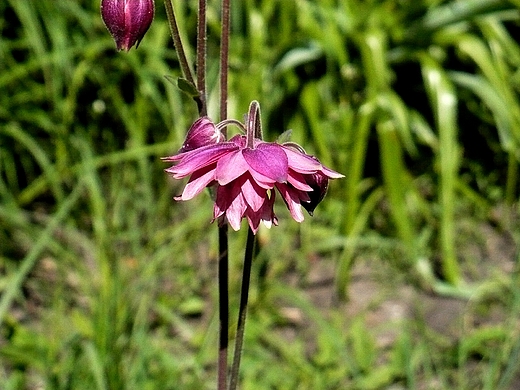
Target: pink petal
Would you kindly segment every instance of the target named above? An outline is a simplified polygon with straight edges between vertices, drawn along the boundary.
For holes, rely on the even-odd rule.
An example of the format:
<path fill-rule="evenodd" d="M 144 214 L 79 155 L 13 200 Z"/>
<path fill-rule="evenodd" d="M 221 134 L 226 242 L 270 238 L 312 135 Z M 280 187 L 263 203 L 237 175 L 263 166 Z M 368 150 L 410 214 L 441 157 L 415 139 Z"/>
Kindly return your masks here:
<path fill-rule="evenodd" d="M 270 191 L 270 196 L 265 201 L 260 211 L 261 219 L 266 227 L 270 229 L 273 224 L 276 226 L 278 225 L 278 221 L 275 214 L 273 209 L 275 198 L 275 191 Z"/>
<path fill-rule="evenodd" d="M 233 143 L 236 145 L 241 149 L 245 148 L 246 146 L 246 136 L 239 134 L 238 134 L 234 136 L 228 141 Z"/>
<path fill-rule="evenodd" d="M 324 166 L 322 166 L 322 170 L 323 174 L 333 179 L 341 178 L 345 177 L 344 175 L 340 173 L 330 169 Z"/>
<path fill-rule="evenodd" d="M 286 154 L 288 158 L 288 163 L 290 168 L 297 172 L 305 174 L 314 173 L 317 171 L 322 169 L 321 163 L 316 159 L 312 158 L 312 157 L 296 151 L 287 147 L 283 147 L 283 149 Z"/>
<path fill-rule="evenodd" d="M 165 157 L 161 157 L 161 160 L 167 162 L 171 162 L 181 160 L 184 156 L 185 153 L 181 153 L 183 154 L 176 154 L 172 156 Z"/>
<path fill-rule="evenodd" d="M 246 202 L 251 208 L 253 212 L 257 212 L 262 206 L 267 196 L 267 190 L 262 188 L 256 184 L 253 180 L 253 182 L 248 178 L 242 186 L 242 193 Z"/>
<path fill-rule="evenodd" d="M 213 222 L 217 219 L 224 214 L 225 211 L 219 208 L 218 204 L 216 203 L 214 203 L 214 207 L 213 216 L 212 222 Z"/>
<path fill-rule="evenodd" d="M 249 225 L 254 234 L 256 234 L 258 230 L 260 222 L 263 222 L 266 227 L 270 228 L 274 222 L 275 226 L 278 223 L 275 215 L 273 211 L 273 207 L 274 201 L 274 191 L 270 193 L 273 195 L 270 198 L 266 196 L 263 203 L 261 207 L 258 211 L 254 212 L 251 208 L 247 208 L 246 215 Z"/>
<path fill-rule="evenodd" d="M 278 183 L 276 186 L 279 191 L 291 214 L 291 215 L 296 222 L 302 222 L 304 219 L 304 217 L 301 209 L 300 198 L 298 195 L 297 191 L 284 184 Z"/>
<path fill-rule="evenodd" d="M 141 40 L 150 26 L 152 22 L 154 14 L 154 4 L 153 0 L 102 0 L 101 5 L 101 13 L 103 21 L 116 42 L 117 50 L 122 50 L 129 51 L 134 45 L 138 46 Z"/>
<path fill-rule="evenodd" d="M 190 178 L 182 193 L 181 200 L 185 201 L 191 199 L 197 195 L 213 181 L 215 180 L 215 171 L 214 166 L 212 169 L 208 169 L 196 171 Z"/>
<path fill-rule="evenodd" d="M 306 183 L 305 177 L 301 174 L 292 170 L 293 169 L 289 169 L 288 178 L 288 182 L 295 188 L 302 191 L 313 191 L 313 188 Z"/>
<path fill-rule="evenodd" d="M 236 179 L 242 175 L 247 171 L 249 167 L 247 163 L 241 153 L 237 150 L 225 155 L 217 162 L 216 175 L 216 179 L 220 185 L 226 185 L 232 181 Z"/>
<path fill-rule="evenodd" d="M 278 182 L 283 182 L 287 181 L 288 165 L 288 158 L 282 146 L 274 143 L 261 143 L 254 149 L 246 148 L 241 151 L 250 168 L 264 176 Z"/>
<path fill-rule="evenodd" d="M 172 174 L 175 179 L 179 179 L 187 176 L 198 170 L 207 166 L 215 162 L 224 156 L 238 149 L 236 145 L 228 142 L 224 142 L 202 147 L 183 154 L 182 158 L 178 164 L 165 170 L 169 173 Z"/>
<path fill-rule="evenodd" d="M 271 189 L 273 188 L 276 181 L 259 173 L 252 169 L 250 169 L 249 172 L 253 178 L 256 183 L 261 187 L 265 189 Z"/>
<path fill-rule="evenodd" d="M 243 198 L 241 194 L 241 183 L 237 182 L 233 182 L 225 186 L 217 186 L 216 197 L 214 209 L 214 219 L 215 219 L 224 214 L 229 208 L 232 204 L 239 196 Z"/>
<path fill-rule="evenodd" d="M 247 209 L 247 205 L 241 193 L 232 201 L 232 202 L 226 211 L 226 217 L 231 227 L 237 232 L 240 228 L 241 220 L 243 216 Z"/>
<path fill-rule="evenodd" d="M 259 214 L 251 211 L 251 209 L 246 210 L 246 215 L 248 222 L 248 223 L 253 233 L 256 234 L 258 230 L 260 222 L 261 219 Z"/>
<path fill-rule="evenodd" d="M 227 204 L 226 204 L 222 202 L 226 202 L 221 199 L 219 202 L 218 192 L 220 187 L 217 187 L 217 195 L 216 200 L 214 204 L 213 219 L 213 221 L 218 218 L 224 214 L 227 208 Z"/>

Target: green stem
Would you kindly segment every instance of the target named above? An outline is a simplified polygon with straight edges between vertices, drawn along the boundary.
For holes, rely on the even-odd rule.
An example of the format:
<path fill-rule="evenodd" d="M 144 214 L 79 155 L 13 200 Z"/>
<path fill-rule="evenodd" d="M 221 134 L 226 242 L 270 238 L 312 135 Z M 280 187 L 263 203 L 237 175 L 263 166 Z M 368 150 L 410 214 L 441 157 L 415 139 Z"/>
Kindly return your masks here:
<path fill-rule="evenodd" d="M 227 106 L 228 92 L 229 50 L 230 28 L 230 0 L 223 0 L 221 9 L 222 19 L 221 21 L 222 27 L 220 49 L 220 121 L 227 119 Z M 221 132 L 227 137 L 227 131 L 225 127 Z"/>
<path fill-rule="evenodd" d="M 198 15 L 197 47 L 197 88 L 202 105 L 199 109 L 200 115 L 203 116 L 207 115 L 206 94 L 206 63 L 207 41 L 207 30 L 206 7 L 206 0 L 199 0 Z"/>
<path fill-rule="evenodd" d="M 178 56 L 179 62 L 184 77 L 195 89 L 195 81 L 190 67 L 188 62 L 182 42 L 174 10 L 172 3 L 172 0 L 165 0 L 165 7 L 171 33 L 172 39 L 174 44 L 175 50 Z M 205 112 L 205 97 L 195 96 L 194 99 L 198 107 L 199 113 Z"/>
<path fill-rule="evenodd" d="M 196 85 L 190 68 L 187 59 L 183 46 L 178 27 L 173 6 L 171 0 L 165 0 L 165 6 L 170 28 L 172 39 L 174 44 L 175 50 L 178 56 L 181 69 L 184 76 L 191 84 Z"/>
<path fill-rule="evenodd" d="M 241 355 L 242 350 L 245 327 L 250 279 L 253 256 L 254 251 L 255 237 L 253 232 L 249 227 L 248 232 L 244 261 L 240 303 L 236 337 L 234 354 L 232 366 L 229 390 L 234 390 L 237 388 Z"/>

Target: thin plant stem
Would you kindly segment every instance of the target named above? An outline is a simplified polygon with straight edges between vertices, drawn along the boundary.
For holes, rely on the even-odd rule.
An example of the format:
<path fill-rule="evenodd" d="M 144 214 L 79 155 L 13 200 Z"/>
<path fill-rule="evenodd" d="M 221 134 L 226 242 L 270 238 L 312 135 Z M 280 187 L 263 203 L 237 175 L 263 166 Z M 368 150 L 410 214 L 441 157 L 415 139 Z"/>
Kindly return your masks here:
<path fill-rule="evenodd" d="M 246 129 L 243 123 L 237 120 L 233 119 L 229 118 L 231 119 L 226 119 L 216 124 L 216 128 L 220 130 L 223 134 L 225 128 L 226 130 L 228 125 L 234 125 L 237 127 L 244 133 L 246 132 Z"/>
<path fill-rule="evenodd" d="M 184 76 L 191 84 L 195 86 L 195 83 L 192 72 L 189 66 L 180 35 L 177 23 L 173 6 L 171 0 L 164 0 L 168 20 L 172 38 L 174 44 L 175 50 L 178 56 L 181 69 Z"/>
<path fill-rule="evenodd" d="M 253 148 L 255 138 L 259 139 L 263 139 L 261 122 L 260 113 L 260 107 L 259 103 L 254 99 L 250 104 L 247 116 L 246 125 L 246 141 L 247 147 Z"/>
<path fill-rule="evenodd" d="M 172 2 L 172 0 L 165 0 L 165 6 L 171 34 L 175 49 L 178 56 L 181 69 L 185 79 L 195 88 L 195 82 L 192 71 L 189 65 L 182 42 L 178 27 Z M 198 96 L 192 97 L 197 104 L 199 115 L 206 115 L 205 96 Z"/>
<path fill-rule="evenodd" d="M 197 63 L 196 67 L 197 77 L 197 88 L 202 104 L 200 111 L 200 115 L 207 115 L 206 94 L 206 63 L 207 41 L 207 29 L 206 6 L 206 0 L 199 0 L 198 15 L 197 40 Z"/>
<path fill-rule="evenodd" d="M 245 327 L 250 281 L 252 263 L 254 251 L 255 240 L 255 236 L 250 227 L 248 231 L 244 260 L 242 283 L 238 322 L 233 361 L 231 370 L 231 374 L 229 390 L 236 390 L 238 382 L 239 370 L 242 350 Z"/>
<path fill-rule="evenodd" d="M 228 250 L 228 225 L 226 223 L 219 227 L 219 272 L 218 276 L 219 294 L 219 320 L 220 324 L 219 335 L 218 369 L 217 390 L 225 390 L 227 387 L 227 365 L 229 334 L 229 293 L 228 288 L 229 282 L 228 271 L 229 267 Z M 227 119 L 228 78 L 229 37 L 230 33 L 230 0 L 222 0 L 222 26 L 220 52 L 220 70 L 219 74 L 220 80 L 220 122 Z M 225 125 L 221 130 L 225 138 L 227 136 L 227 129 Z"/>
<path fill-rule="evenodd" d="M 220 48 L 220 121 L 227 119 L 227 111 L 228 89 L 229 51 L 230 29 L 230 0 L 222 0 L 221 11 L 221 22 L 222 26 Z M 224 136 L 227 136 L 227 129 L 222 130 Z"/>
<path fill-rule="evenodd" d="M 219 322 L 220 326 L 219 333 L 218 371 L 217 386 L 217 390 L 225 390 L 227 386 L 227 363 L 228 349 L 229 309 L 228 274 L 228 227 L 227 223 L 219 227 L 218 233 L 219 239 L 219 256 L 218 271 L 219 305 Z"/>

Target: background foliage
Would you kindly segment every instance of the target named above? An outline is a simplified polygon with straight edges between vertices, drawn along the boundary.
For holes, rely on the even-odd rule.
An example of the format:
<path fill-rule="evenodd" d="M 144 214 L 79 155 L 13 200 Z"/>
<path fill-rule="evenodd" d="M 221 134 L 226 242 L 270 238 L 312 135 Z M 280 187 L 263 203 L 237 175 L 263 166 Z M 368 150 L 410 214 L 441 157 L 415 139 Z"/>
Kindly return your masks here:
<path fill-rule="evenodd" d="M 347 178 L 332 182 L 327 200 L 300 226 L 293 223 L 279 204 L 280 227 L 261 232 L 243 362 L 242 389 L 377 389 L 514 388 L 518 381 L 520 288 L 518 284 L 518 164 L 520 157 L 520 58 L 518 1 L 494 0 L 255 0 L 233 1 L 231 51 L 230 116 L 240 119 L 253 98 L 261 102 L 266 138 L 272 140 L 289 128 L 295 140 Z M 196 106 L 163 76 L 179 77 L 162 3 L 158 1 L 155 21 L 137 50 L 118 54 L 101 20 L 97 1 L 8 0 L 0 3 L 0 381 L 1 389 L 213 389 L 216 354 L 216 228 L 210 227 L 211 201 L 207 195 L 185 204 L 171 201 L 181 187 L 165 176 L 159 157 L 176 152 L 196 114 Z M 209 2 L 209 112 L 216 118 L 218 97 L 219 3 Z M 195 42 L 196 2 L 173 1 L 187 42 Z M 231 235 L 232 260 L 241 258 L 245 232 Z M 236 308 L 239 272 L 239 259 L 232 263 L 232 303 Z M 455 329 L 436 326 L 436 320 L 449 317 L 456 302 Z M 401 315 L 384 316 L 380 309 L 391 303 L 407 310 Z M 356 309 L 356 304 L 375 288 L 375 301 Z M 369 273 L 368 281 L 355 283 L 360 269 Z M 433 301 L 438 318 L 425 312 Z M 326 291 L 317 296 L 316 284 Z"/>

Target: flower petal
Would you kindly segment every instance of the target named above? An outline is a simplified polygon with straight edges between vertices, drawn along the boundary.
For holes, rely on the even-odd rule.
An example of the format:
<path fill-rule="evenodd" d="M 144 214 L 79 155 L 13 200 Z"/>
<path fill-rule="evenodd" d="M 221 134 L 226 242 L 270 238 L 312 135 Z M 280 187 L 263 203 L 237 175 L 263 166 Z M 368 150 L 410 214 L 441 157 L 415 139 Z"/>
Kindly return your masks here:
<path fill-rule="evenodd" d="M 301 174 L 292 170 L 293 169 L 289 169 L 288 176 L 288 182 L 294 187 L 299 190 L 304 191 L 313 191 L 313 188 L 309 185 L 308 185 L 304 175 Z"/>
<path fill-rule="evenodd" d="M 274 188 L 274 183 L 275 185 L 276 181 L 259 173 L 252 169 L 250 169 L 249 172 L 256 183 L 261 187 L 265 189 L 270 189 Z"/>
<path fill-rule="evenodd" d="M 310 156 L 296 151 L 291 148 L 286 147 L 282 147 L 287 156 L 288 160 L 289 167 L 295 171 L 300 173 L 307 174 L 314 173 L 317 171 L 322 169 L 322 164 L 316 159 Z"/>
<path fill-rule="evenodd" d="M 107 28 L 114 39 L 118 50 L 123 50 L 128 51 L 136 44 L 136 48 L 150 26 L 152 22 L 154 14 L 154 0 L 134 0 L 130 1 L 124 0 L 101 0 L 101 14 Z"/>
<path fill-rule="evenodd" d="M 224 142 L 202 147 L 183 154 L 182 158 L 178 164 L 167 169 L 166 172 L 170 173 L 176 180 L 187 176 L 198 170 L 203 168 L 215 162 L 224 156 L 238 149 L 238 148 L 235 144 L 227 142 Z"/>
<path fill-rule="evenodd" d="M 262 188 L 251 179 L 253 178 L 247 178 L 242 186 L 241 190 L 245 200 L 253 212 L 257 212 L 262 206 L 264 202 L 267 197 L 267 190 Z"/>
<path fill-rule="evenodd" d="M 238 195 L 232 202 L 226 211 L 226 217 L 231 227 L 237 232 L 240 228 L 241 220 L 245 213 L 247 209 L 247 205 L 241 192 Z"/>
<path fill-rule="evenodd" d="M 261 219 L 259 214 L 254 212 L 249 208 L 248 208 L 246 212 L 246 217 L 248 221 L 248 223 L 254 235 L 255 234 L 256 234 L 258 230 L 260 223 Z"/>
<path fill-rule="evenodd" d="M 282 146 L 274 143 L 264 143 L 259 144 L 255 149 L 247 148 L 243 149 L 242 153 L 250 168 L 264 176 L 278 182 L 283 182 L 287 181 L 288 167 L 288 158 Z"/>
<path fill-rule="evenodd" d="M 231 142 L 238 146 L 238 147 L 242 149 L 246 147 L 246 136 L 241 134 L 238 134 L 230 138 L 228 142 Z"/>
<path fill-rule="evenodd" d="M 161 160 L 166 162 L 170 162 L 177 161 L 181 160 L 184 156 L 183 154 L 176 154 L 174 155 L 165 157 L 161 157 Z"/>
<path fill-rule="evenodd" d="M 217 163 L 216 174 L 216 179 L 220 185 L 226 185 L 236 179 L 242 175 L 247 171 L 249 167 L 242 154 L 239 150 L 230 153 L 221 157 Z"/>
<path fill-rule="evenodd" d="M 322 166 L 322 170 L 321 168 L 322 173 L 330 178 L 334 179 L 346 177 L 344 175 L 340 173 L 330 169 L 324 166 Z"/>
<path fill-rule="evenodd" d="M 196 171 L 190 178 L 185 188 L 180 199 L 184 201 L 191 199 L 197 195 L 213 181 L 215 180 L 215 166 L 211 167 L 207 167 L 204 169 Z"/>
<path fill-rule="evenodd" d="M 278 220 L 274 212 L 274 207 L 273 209 L 275 198 L 275 190 L 270 191 L 270 196 L 265 201 L 260 212 L 262 221 L 267 228 L 271 228 L 273 224 L 276 226 L 278 225 Z"/>
<path fill-rule="evenodd" d="M 270 192 L 271 196 L 267 196 L 265 197 L 261 207 L 257 212 L 253 211 L 250 207 L 246 211 L 246 217 L 248 221 L 250 227 L 254 234 L 256 234 L 259 228 L 260 222 L 263 222 L 266 227 L 269 228 L 274 224 L 276 226 L 278 222 L 273 210 L 274 201 L 274 197 L 275 191 Z"/>
<path fill-rule="evenodd" d="M 298 195 L 298 191 L 292 188 L 285 184 L 281 183 L 277 183 L 276 186 L 281 195 L 293 218 L 297 222 L 302 222 L 304 219 L 304 217 L 301 209 L 300 198 Z"/>
<path fill-rule="evenodd" d="M 240 191 L 240 186 L 233 186 L 233 184 L 228 184 L 230 185 L 222 186 L 218 185 L 217 187 L 215 203 L 214 214 L 214 219 L 224 214 L 227 209 L 238 195 Z"/>

